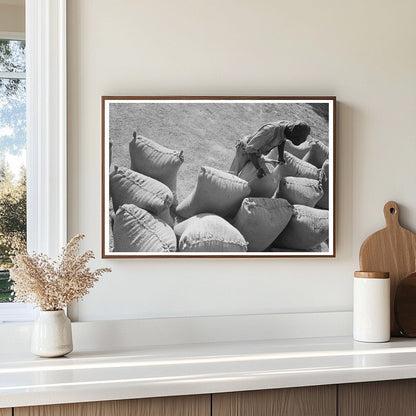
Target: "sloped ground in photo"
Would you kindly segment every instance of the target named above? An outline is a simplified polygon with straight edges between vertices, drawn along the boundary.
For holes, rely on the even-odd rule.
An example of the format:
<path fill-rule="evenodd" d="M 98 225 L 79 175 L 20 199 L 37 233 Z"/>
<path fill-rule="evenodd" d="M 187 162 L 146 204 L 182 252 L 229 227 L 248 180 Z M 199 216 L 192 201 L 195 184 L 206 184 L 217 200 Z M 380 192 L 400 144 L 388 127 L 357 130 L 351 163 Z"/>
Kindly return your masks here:
<path fill-rule="evenodd" d="M 130 163 L 128 144 L 133 137 L 133 131 L 151 139 L 164 146 L 184 152 L 185 161 L 179 170 L 177 192 L 179 202 L 192 191 L 200 166 L 208 166 L 225 171 L 229 169 L 235 153 L 235 144 L 238 139 L 254 132 L 264 124 L 278 120 L 303 120 L 311 125 L 311 137 L 321 140 L 324 144 L 328 144 L 328 124 L 324 108 L 298 103 L 277 104 L 265 103 L 210 103 L 206 104 L 194 103 L 147 103 L 143 104 L 131 103 L 111 103 L 110 108 L 110 137 L 113 142 L 113 161 L 114 165 L 129 167 Z"/>

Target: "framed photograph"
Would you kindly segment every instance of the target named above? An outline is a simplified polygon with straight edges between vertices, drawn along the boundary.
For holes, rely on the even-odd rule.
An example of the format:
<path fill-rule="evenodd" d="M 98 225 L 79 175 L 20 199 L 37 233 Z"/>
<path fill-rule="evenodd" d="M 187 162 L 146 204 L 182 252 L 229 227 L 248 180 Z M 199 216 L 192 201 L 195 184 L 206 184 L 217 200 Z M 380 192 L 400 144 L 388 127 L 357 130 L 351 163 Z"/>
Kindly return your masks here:
<path fill-rule="evenodd" d="M 125 257 L 335 257 L 335 97 L 128 97 L 104 96 L 102 100 L 102 256 L 106 258 Z"/>

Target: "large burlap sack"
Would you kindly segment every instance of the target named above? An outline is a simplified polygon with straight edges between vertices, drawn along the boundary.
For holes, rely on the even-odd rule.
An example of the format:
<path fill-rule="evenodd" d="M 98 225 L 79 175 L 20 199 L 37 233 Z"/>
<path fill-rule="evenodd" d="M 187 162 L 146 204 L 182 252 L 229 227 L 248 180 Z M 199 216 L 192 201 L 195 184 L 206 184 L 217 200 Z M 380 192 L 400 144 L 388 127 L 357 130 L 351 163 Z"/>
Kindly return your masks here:
<path fill-rule="evenodd" d="M 175 233 L 180 236 L 179 247 L 179 251 L 184 252 L 243 252 L 247 251 L 247 244 L 240 232 L 224 219 L 216 215 L 210 214 L 199 214 L 188 219 L 175 227 Z"/>
<path fill-rule="evenodd" d="M 315 179 L 296 177 L 287 177 L 281 179 L 278 190 L 275 197 L 285 199 L 292 204 L 303 205 L 314 207 L 324 194 L 323 189 L 319 181 Z"/>
<path fill-rule="evenodd" d="M 112 252 L 114 251 L 114 244 L 113 227 L 113 217 L 112 219 L 110 215 L 108 220 L 109 244 L 109 251 Z"/>
<path fill-rule="evenodd" d="M 316 206 L 319 208 L 328 210 L 329 208 L 329 160 L 326 160 L 323 164 L 321 170 L 320 175 L 321 173 L 320 179 L 321 185 L 323 189 L 323 195 L 321 199 L 317 202 Z"/>
<path fill-rule="evenodd" d="M 286 227 L 273 243 L 274 247 L 294 249 L 303 249 L 307 250 L 311 249 L 325 241 L 329 238 L 329 218 L 327 210 L 322 210 L 301 205 L 294 205 L 294 214 Z"/>
<path fill-rule="evenodd" d="M 152 140 L 141 136 L 137 136 L 134 132 L 133 139 L 129 145 L 130 156 L 131 160 L 131 169 L 138 172 L 151 177 L 165 184 L 175 193 L 177 181 L 177 173 L 184 160 L 183 151 L 173 150 L 160 145 Z"/>
<path fill-rule="evenodd" d="M 112 221 L 114 220 L 115 214 L 114 208 L 113 206 L 113 202 L 111 197 L 110 195 L 109 204 L 109 216 Z"/>
<path fill-rule="evenodd" d="M 154 214 L 158 214 L 166 210 L 171 206 L 173 199 L 173 195 L 170 189 L 162 183 L 154 179 L 127 168 L 115 166 L 113 171 L 110 175 L 110 192 L 112 199 L 115 212 L 121 204 L 133 204 Z"/>
<path fill-rule="evenodd" d="M 308 153 L 304 156 L 303 160 L 306 161 L 319 168 L 321 168 L 323 164 L 329 157 L 329 148 L 324 143 L 319 140 L 313 140 L 311 143 L 311 147 Z"/>
<path fill-rule="evenodd" d="M 154 216 L 145 210 L 132 204 L 126 204 L 119 207 L 117 211 L 113 226 L 114 244 L 114 252 L 175 252 L 177 243 L 175 235 L 172 228 L 164 221 Z"/>
<path fill-rule="evenodd" d="M 176 213 L 183 218 L 188 218 L 194 215 L 202 213 L 209 213 L 216 214 L 223 217 L 234 216 L 240 206 L 242 201 L 250 192 L 250 188 L 247 182 L 234 175 L 209 167 L 201 167 L 199 172 L 196 186 L 190 194 L 177 206 Z"/>
<path fill-rule="evenodd" d="M 312 143 L 312 141 L 307 140 L 299 145 L 297 146 L 293 144 L 290 140 L 286 140 L 285 145 L 285 150 L 295 156 L 301 159 L 305 157 L 306 154 L 310 151 Z"/>
<path fill-rule="evenodd" d="M 261 178 L 257 178 L 257 170 L 253 163 L 251 162 L 246 163 L 246 164 L 240 172 L 238 176 L 242 179 L 246 180 L 249 183 L 251 191 L 249 195 L 251 197 L 262 197 L 269 198 L 273 196 L 279 184 L 281 176 L 280 174 L 281 168 L 277 163 L 273 163 L 260 161 L 260 165 L 267 174 Z"/>
<path fill-rule="evenodd" d="M 304 177 L 314 179 L 319 179 L 319 169 L 315 166 L 303 160 L 298 158 L 285 150 L 284 154 L 285 164 L 281 165 L 281 169 L 279 171 L 281 177 L 291 176 L 294 177 Z M 273 148 L 266 157 L 266 161 L 271 160 L 278 161 L 278 153 L 277 148 Z"/>
<path fill-rule="evenodd" d="M 233 225 L 239 230 L 248 243 L 248 251 L 253 252 L 259 252 L 264 250 L 271 245 L 271 244 L 283 230 L 287 225 L 293 214 L 293 206 L 284 199 L 260 198 L 245 198 L 236 216 L 233 221 Z"/>
<path fill-rule="evenodd" d="M 318 201 L 316 206 L 319 208 L 324 209 L 329 209 L 329 160 L 326 160 L 323 164 L 321 169 L 320 172 L 320 182 L 324 192 L 323 197 Z"/>
<path fill-rule="evenodd" d="M 114 251 L 114 244 L 113 227 L 115 216 L 114 208 L 113 207 L 112 199 L 110 196 L 109 203 L 109 214 L 108 218 L 109 236 L 109 250 L 110 252 Z"/>
<path fill-rule="evenodd" d="M 197 221 L 199 221 L 203 218 L 207 216 L 213 215 L 215 214 L 201 213 L 203 214 L 198 214 L 191 217 L 187 219 L 177 223 L 174 227 L 174 231 L 176 236 L 179 238 L 181 237 L 187 227 L 188 227 L 193 223 Z"/>
<path fill-rule="evenodd" d="M 162 213 L 157 214 L 157 217 L 162 220 L 166 222 L 169 226 L 173 228 L 175 223 L 174 218 L 172 215 L 172 212 L 171 208 L 166 208 L 166 209 L 161 212 Z"/>
<path fill-rule="evenodd" d="M 325 253 L 329 252 L 329 247 L 326 241 L 321 243 L 311 249 L 306 250 L 304 249 L 296 249 L 298 250 L 292 249 L 282 248 L 270 247 L 270 251 L 272 252 L 289 253 L 287 252 L 301 253 L 310 252 Z"/>

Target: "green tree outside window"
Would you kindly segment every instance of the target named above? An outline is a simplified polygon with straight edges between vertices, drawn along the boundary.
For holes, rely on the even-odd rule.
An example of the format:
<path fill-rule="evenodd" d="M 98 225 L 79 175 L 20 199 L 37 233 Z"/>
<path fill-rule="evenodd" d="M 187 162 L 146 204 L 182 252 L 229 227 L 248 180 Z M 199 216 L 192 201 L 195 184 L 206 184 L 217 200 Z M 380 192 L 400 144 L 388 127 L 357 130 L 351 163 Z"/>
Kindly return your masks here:
<path fill-rule="evenodd" d="M 26 245 L 26 180 L 25 159 L 26 137 L 26 94 L 25 65 L 25 42 L 20 40 L 0 40 L 0 302 L 8 302 L 12 300 L 8 270 L 11 266 L 11 257 L 15 249 Z"/>

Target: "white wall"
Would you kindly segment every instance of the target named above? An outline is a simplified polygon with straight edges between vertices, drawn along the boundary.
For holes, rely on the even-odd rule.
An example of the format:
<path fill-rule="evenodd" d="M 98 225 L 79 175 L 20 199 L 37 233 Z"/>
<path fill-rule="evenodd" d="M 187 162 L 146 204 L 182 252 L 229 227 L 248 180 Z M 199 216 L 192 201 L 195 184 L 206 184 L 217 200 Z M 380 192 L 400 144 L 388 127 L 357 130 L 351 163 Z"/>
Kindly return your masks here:
<path fill-rule="evenodd" d="M 101 226 L 100 219 L 100 95 L 336 95 L 338 99 L 337 152 L 337 257 L 333 259 L 164 259 L 99 260 L 95 263 L 112 267 L 113 273 L 104 277 L 78 307 L 78 320 L 90 320 L 178 316 L 351 310 L 352 305 L 351 278 L 358 265 L 358 253 L 361 242 L 370 233 L 384 226 L 383 204 L 392 198 L 402 205 L 402 224 L 416 229 L 416 143 L 416 26 L 414 22 L 416 3 L 412 0 L 395 2 L 384 0 L 316 0 L 280 1 L 258 0 L 177 0 L 173 1 L 153 0 L 69 0 L 68 5 L 68 28 L 69 224 L 69 236 L 81 232 L 86 234 L 84 248 L 91 248 L 100 257 Z"/>

